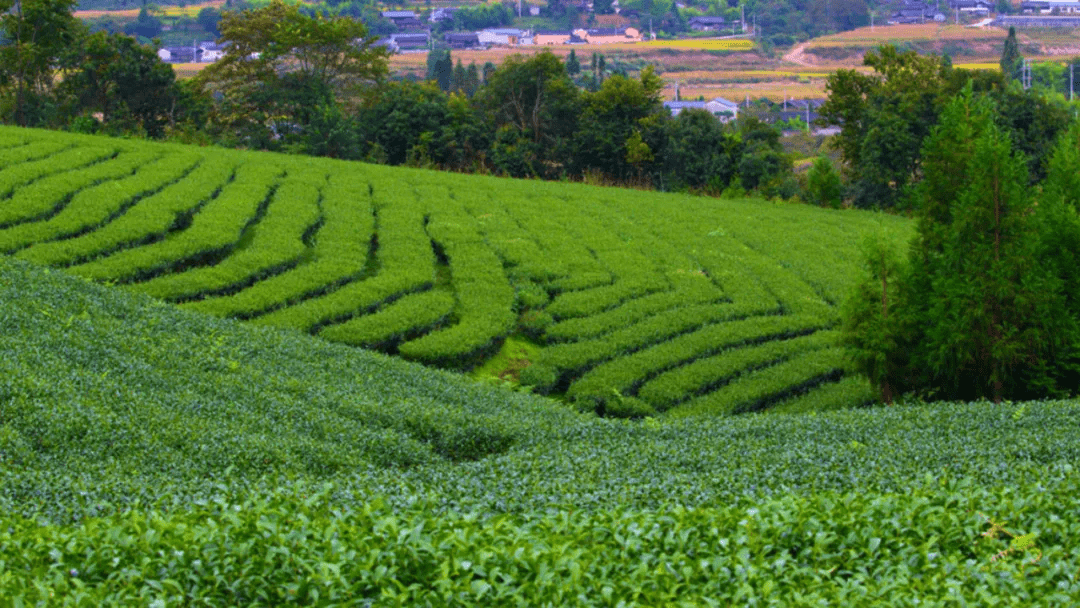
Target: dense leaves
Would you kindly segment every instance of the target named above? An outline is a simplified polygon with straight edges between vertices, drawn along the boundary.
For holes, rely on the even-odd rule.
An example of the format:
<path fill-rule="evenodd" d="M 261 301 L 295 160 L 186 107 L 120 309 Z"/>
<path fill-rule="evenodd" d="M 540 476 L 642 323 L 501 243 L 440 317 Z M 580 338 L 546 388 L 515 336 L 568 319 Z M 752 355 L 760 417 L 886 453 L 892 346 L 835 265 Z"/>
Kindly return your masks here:
<path fill-rule="evenodd" d="M 715 605 L 770 600 L 787 605 L 842 603 L 909 604 L 1071 602 L 1080 592 L 1072 540 L 1076 536 L 1080 411 L 1076 402 L 914 405 L 815 414 L 635 423 L 580 416 L 551 401 L 473 384 L 451 375 L 287 332 L 254 329 L 201 316 L 7 260 L 0 260 L 0 414 L 0 562 L 0 594 L 23 601 L 143 604 L 162 602 L 277 604 L 370 603 L 374 605 L 517 605 L 523 598 L 531 603 Z M 1022 536 L 1032 543 L 998 556 Z M 1007 529 L 989 537 L 990 519 Z"/>
<path fill-rule="evenodd" d="M 0 250 L 204 312 L 276 327 L 288 327 L 445 368 L 466 370 L 496 355 L 508 337 L 523 333 L 536 342 L 535 369 L 522 372 L 525 383 L 545 392 L 565 392 L 580 408 L 605 414 L 638 416 L 667 409 L 735 383 L 755 383 L 748 373 L 787 364 L 794 351 L 761 361 L 745 353 L 765 343 L 832 328 L 856 258 L 853 248 L 832 246 L 870 230 L 906 234 L 909 222 L 851 212 L 842 223 L 821 209 L 585 187 L 512 181 L 290 156 L 7 130 L 20 143 L 9 150 L 10 166 L 0 172 L 8 202 L 0 211 Z M 789 368 L 754 391 L 728 389 L 714 411 L 730 413 L 792 399 L 840 381 L 845 366 Z M 632 408 L 622 408 L 650 378 L 706 357 L 721 357 L 726 374 Z M 723 137 L 724 145 L 767 160 L 775 150 L 775 131 L 748 121 L 739 137 Z M 645 84 L 620 77 L 609 79 L 602 92 L 614 99 L 643 99 Z M 697 125 L 713 117 L 691 113 L 675 123 Z M 656 115 L 645 113 L 636 121 L 644 131 Z M 405 108 L 410 98 L 386 100 Z"/>
<path fill-rule="evenodd" d="M 1054 178 L 1046 183 L 1048 219 L 1028 186 L 1028 172 L 1023 157 L 1014 152 L 1008 133 L 993 123 L 991 101 L 974 95 L 970 86 L 949 104 L 924 149 L 926 176 L 915 191 L 920 229 L 904 267 L 883 244 L 876 244 L 869 257 L 871 273 L 850 300 L 847 317 L 847 339 L 857 350 L 861 366 L 889 400 L 894 391 L 919 391 L 945 399 L 1012 398 L 1065 394 L 1075 390 L 1078 309 L 1065 286 L 1072 284 L 1075 271 L 1060 264 L 1062 254 L 1041 244 L 1047 240 L 1066 246 L 1077 238 L 1077 225 L 1068 214 L 1064 192 L 1070 190 L 1068 173 L 1077 171 L 1068 135 L 1055 153 Z"/>

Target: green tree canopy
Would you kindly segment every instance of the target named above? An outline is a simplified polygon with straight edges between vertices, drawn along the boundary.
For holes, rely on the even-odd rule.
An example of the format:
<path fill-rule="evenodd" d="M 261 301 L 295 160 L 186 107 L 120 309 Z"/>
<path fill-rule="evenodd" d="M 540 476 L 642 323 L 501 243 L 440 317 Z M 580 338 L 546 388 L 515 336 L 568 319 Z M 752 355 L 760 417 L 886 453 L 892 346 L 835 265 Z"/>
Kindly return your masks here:
<path fill-rule="evenodd" d="M 175 76 L 170 66 L 161 62 L 152 48 L 140 45 L 130 36 L 99 32 L 86 37 L 82 44 L 80 63 L 66 75 L 59 88 L 77 101 L 80 110 L 101 112 L 105 124 L 116 123 L 123 129 L 142 128 L 151 138 L 160 136 L 176 101 Z"/>
<path fill-rule="evenodd" d="M 913 390 L 932 397 L 958 400 L 1028 398 L 1059 394 L 1075 389 L 1076 349 L 1080 341 L 1077 329 L 1077 310 L 1067 290 L 1071 269 L 1066 272 L 1044 244 L 1052 235 L 1042 205 L 1036 206 L 1024 157 L 1014 151 L 1009 133 L 994 122 L 994 109 L 989 98 L 975 96 L 970 86 L 947 105 L 923 151 L 926 177 L 914 191 L 919 229 L 903 268 L 895 256 L 879 246 L 869 258 L 869 272 L 845 307 L 845 340 L 853 349 L 860 366 L 885 397 Z M 1055 168 L 1060 183 L 1047 181 L 1047 191 L 1068 191 L 1070 182 Z M 1076 172 L 1080 167 L 1064 153 L 1055 162 Z M 1071 242 L 1080 232 L 1055 236 L 1061 242 Z"/>
<path fill-rule="evenodd" d="M 0 0 L 0 117 L 23 126 L 32 125 L 43 126 L 51 117 L 49 110 L 53 105 L 50 96 L 56 84 L 56 73 L 71 60 L 70 50 L 84 30 L 82 24 L 71 15 L 77 3 L 73 0 Z"/>
<path fill-rule="evenodd" d="M 387 73 L 386 49 L 375 47 L 363 22 L 346 17 L 307 16 L 295 5 L 286 4 L 281 0 L 274 0 L 263 8 L 225 13 L 219 23 L 221 42 L 230 44 L 225 57 L 203 70 L 198 77 L 207 90 L 222 97 L 213 119 L 217 124 L 258 147 L 276 134 L 288 133 L 308 123 L 316 110 L 327 105 L 352 103 L 362 87 L 381 81 Z"/>
<path fill-rule="evenodd" d="M 1012 80 L 1016 80 L 1020 79 L 1023 62 L 1018 43 L 1015 28 L 1010 26 L 1007 37 L 1004 43 L 1000 64 L 1001 70 L 1007 79 Z"/>

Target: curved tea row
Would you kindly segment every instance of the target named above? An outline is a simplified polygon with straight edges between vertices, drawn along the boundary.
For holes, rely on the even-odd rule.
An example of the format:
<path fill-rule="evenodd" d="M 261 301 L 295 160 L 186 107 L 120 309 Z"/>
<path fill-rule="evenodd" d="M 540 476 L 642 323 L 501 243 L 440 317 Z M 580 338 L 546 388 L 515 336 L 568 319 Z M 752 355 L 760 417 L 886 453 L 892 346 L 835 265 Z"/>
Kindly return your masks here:
<path fill-rule="evenodd" d="M 735 201 L 388 168 L 327 160 L 117 140 L 0 128 L 0 251 L 159 298 L 192 310 L 318 334 L 325 339 L 375 349 L 440 367 L 467 369 L 495 353 L 508 335 L 524 334 L 544 346 L 521 378 L 541 392 L 561 392 L 580 407 L 609 415 L 731 413 L 773 407 L 786 409 L 825 408 L 866 401 L 868 388 L 848 375 L 848 364 L 836 344 L 837 310 L 858 261 L 858 244 L 865 233 L 884 230 L 904 239 L 910 228 L 903 220 L 754 201 Z"/>

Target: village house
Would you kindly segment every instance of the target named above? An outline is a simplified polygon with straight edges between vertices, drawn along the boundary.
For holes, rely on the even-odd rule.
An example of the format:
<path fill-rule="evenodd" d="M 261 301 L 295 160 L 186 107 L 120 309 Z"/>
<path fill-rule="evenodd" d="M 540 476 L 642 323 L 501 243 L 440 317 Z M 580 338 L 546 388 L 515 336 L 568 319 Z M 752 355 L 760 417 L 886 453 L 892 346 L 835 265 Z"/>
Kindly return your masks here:
<path fill-rule="evenodd" d="M 990 0 L 950 0 L 949 5 L 950 10 L 957 11 L 964 13 L 982 15 L 986 15 L 995 10 L 994 3 Z"/>
<path fill-rule="evenodd" d="M 448 22 L 453 21 L 454 15 L 458 9 L 450 7 L 448 8 L 435 8 L 430 15 L 429 20 L 432 23 L 437 23 L 445 21 Z"/>
<path fill-rule="evenodd" d="M 689 28 L 696 31 L 717 31 L 721 29 L 725 26 L 725 21 L 723 17 L 707 16 L 696 16 L 690 18 L 687 23 Z"/>
<path fill-rule="evenodd" d="M 932 22 L 945 22 L 945 15 L 934 7 L 922 2 L 909 2 L 903 5 L 889 17 L 888 23 L 893 24 L 910 24 Z"/>
<path fill-rule="evenodd" d="M 444 41 L 453 49 L 476 49 L 483 48 L 477 33 L 467 33 L 448 33 L 444 35 Z"/>
<path fill-rule="evenodd" d="M 663 104 L 671 113 L 673 117 L 677 116 L 683 111 L 689 109 L 698 109 L 706 111 L 725 123 L 737 119 L 739 108 L 738 103 L 721 97 L 719 97 L 706 101 L 668 101 Z"/>
<path fill-rule="evenodd" d="M 519 45 L 521 39 L 529 32 L 514 28 L 489 28 L 484 30 L 476 32 L 480 44 L 486 46 L 496 45 L 509 46 Z"/>
<path fill-rule="evenodd" d="M 633 42 L 640 42 L 642 39 L 639 30 L 632 28 L 598 28 L 594 29 L 582 29 L 574 30 L 573 34 L 582 39 L 589 44 L 603 44 Z"/>
<path fill-rule="evenodd" d="M 1080 2 L 1076 1 L 1054 0 L 1035 0 L 1021 3 L 1021 11 L 1026 14 L 1042 14 L 1046 15 L 1057 14 L 1071 14 L 1080 13 Z"/>
<path fill-rule="evenodd" d="M 414 30 L 423 29 L 426 27 L 414 11 L 383 11 L 381 14 L 383 18 L 392 21 L 399 30 Z"/>
<path fill-rule="evenodd" d="M 203 42 L 198 45 L 198 61 L 209 63 L 216 62 L 224 57 L 227 46 L 213 42 Z"/>
<path fill-rule="evenodd" d="M 430 43 L 430 35 L 426 32 L 411 32 L 405 33 L 391 34 L 390 40 L 395 44 L 400 52 L 428 50 Z"/>
<path fill-rule="evenodd" d="M 537 31 L 534 36 L 534 44 L 539 45 L 556 45 L 569 44 L 572 33 L 568 31 Z"/>
<path fill-rule="evenodd" d="M 193 46 L 171 46 L 158 49 L 157 54 L 161 61 L 168 63 L 193 63 L 197 61 L 197 55 L 198 49 Z"/>

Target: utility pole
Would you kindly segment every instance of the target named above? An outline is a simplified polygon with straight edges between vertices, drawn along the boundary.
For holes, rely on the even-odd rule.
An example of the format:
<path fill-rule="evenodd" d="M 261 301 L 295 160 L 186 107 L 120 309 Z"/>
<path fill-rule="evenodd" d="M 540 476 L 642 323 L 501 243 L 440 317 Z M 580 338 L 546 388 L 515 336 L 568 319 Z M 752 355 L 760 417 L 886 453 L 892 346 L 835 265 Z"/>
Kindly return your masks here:
<path fill-rule="evenodd" d="M 740 12 L 741 16 L 740 18 L 741 32 L 745 34 L 745 6 L 740 4 Z"/>

